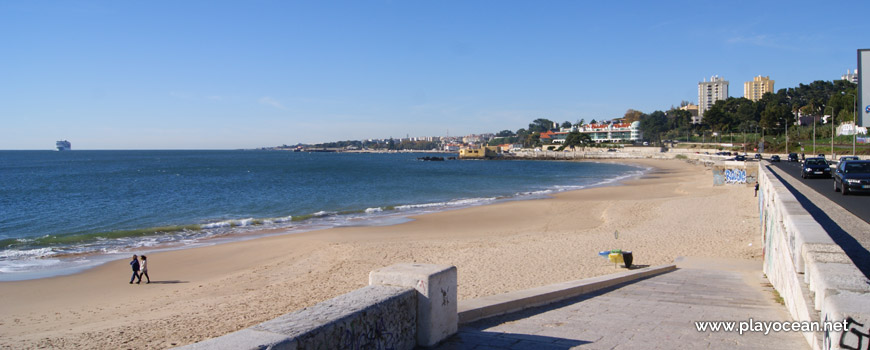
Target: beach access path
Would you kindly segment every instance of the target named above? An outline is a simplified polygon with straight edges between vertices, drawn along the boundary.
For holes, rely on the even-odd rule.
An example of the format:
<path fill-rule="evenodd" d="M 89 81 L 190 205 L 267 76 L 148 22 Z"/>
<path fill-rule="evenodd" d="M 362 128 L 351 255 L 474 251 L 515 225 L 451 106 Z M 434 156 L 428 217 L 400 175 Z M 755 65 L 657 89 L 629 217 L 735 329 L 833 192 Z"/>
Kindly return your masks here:
<path fill-rule="evenodd" d="M 762 274 L 760 261 L 720 258 L 687 258 L 677 262 L 677 270 L 608 288 L 553 304 L 474 322 L 460 327 L 458 334 L 444 342 L 437 350 L 494 349 L 530 350 L 581 349 L 729 349 L 741 348 L 794 350 L 810 348 L 800 332 L 726 332 L 698 331 L 695 322 L 710 321 L 759 322 L 782 322 L 792 320 L 785 307 L 774 300 L 774 291 Z"/>
<path fill-rule="evenodd" d="M 184 345 L 230 333 L 366 286 L 369 271 L 403 262 L 452 265 L 458 268 L 458 299 L 464 300 L 614 273 L 616 268 L 596 253 L 607 249 L 633 250 L 637 266 L 654 266 L 672 263 L 677 256 L 723 257 L 761 260 L 761 242 L 756 199 L 751 186 L 714 186 L 711 169 L 679 160 L 646 160 L 619 161 L 651 168 L 644 176 L 615 185 L 560 193 L 549 199 L 513 201 L 417 216 L 410 222 L 385 227 L 346 227 L 166 252 L 147 253 L 152 284 L 130 285 L 127 259 L 111 262 L 78 274 L 30 281 L 0 282 L 0 348 L 26 348 L 45 347 L 67 349 L 115 348 L 152 349 Z"/>

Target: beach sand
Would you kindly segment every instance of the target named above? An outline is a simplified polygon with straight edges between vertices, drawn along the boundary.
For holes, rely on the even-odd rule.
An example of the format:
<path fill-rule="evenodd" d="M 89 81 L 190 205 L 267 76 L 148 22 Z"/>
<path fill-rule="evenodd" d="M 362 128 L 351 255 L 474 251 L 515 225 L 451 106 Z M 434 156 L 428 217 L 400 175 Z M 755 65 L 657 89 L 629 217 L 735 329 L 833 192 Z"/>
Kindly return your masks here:
<path fill-rule="evenodd" d="M 633 250 L 635 266 L 669 264 L 678 256 L 728 257 L 760 260 L 761 246 L 756 200 L 751 186 L 714 186 L 710 169 L 678 160 L 634 160 L 626 162 L 655 168 L 644 177 L 611 186 L 560 193 L 549 199 L 514 201 L 418 216 L 414 221 L 387 227 L 346 227 L 181 250 L 147 254 L 152 284 L 129 285 L 129 259 L 111 262 L 79 274 L 31 281 L 0 282 L 0 348 L 164 348 L 188 344 L 232 332 L 365 286 L 371 270 L 401 262 L 431 263 L 457 266 L 459 277 L 458 294 L 462 300 L 623 271 L 597 255 L 598 251 L 613 249 Z M 460 185 L 469 187 L 483 177 Z"/>

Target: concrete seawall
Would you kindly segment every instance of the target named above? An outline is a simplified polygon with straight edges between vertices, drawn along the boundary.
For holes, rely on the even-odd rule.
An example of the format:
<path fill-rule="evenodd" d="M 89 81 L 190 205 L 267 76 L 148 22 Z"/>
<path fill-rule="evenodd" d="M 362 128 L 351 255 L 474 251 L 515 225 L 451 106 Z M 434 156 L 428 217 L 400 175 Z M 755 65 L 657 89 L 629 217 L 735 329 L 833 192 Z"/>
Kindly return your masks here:
<path fill-rule="evenodd" d="M 370 285 L 304 309 L 292 312 L 249 328 L 179 348 L 189 350 L 212 349 L 412 349 L 418 346 L 430 347 L 457 332 L 456 267 L 450 266 L 419 264 L 397 264 L 370 272 Z"/>
<path fill-rule="evenodd" d="M 758 201 L 764 246 L 764 271 L 770 281 L 782 297 L 785 305 L 794 319 L 798 321 L 845 322 L 846 329 L 842 331 L 832 330 L 802 333 L 813 349 L 867 349 L 870 345 L 870 282 L 821 226 L 804 208 L 767 166 L 767 161 L 758 163 L 758 180 L 759 184 Z"/>

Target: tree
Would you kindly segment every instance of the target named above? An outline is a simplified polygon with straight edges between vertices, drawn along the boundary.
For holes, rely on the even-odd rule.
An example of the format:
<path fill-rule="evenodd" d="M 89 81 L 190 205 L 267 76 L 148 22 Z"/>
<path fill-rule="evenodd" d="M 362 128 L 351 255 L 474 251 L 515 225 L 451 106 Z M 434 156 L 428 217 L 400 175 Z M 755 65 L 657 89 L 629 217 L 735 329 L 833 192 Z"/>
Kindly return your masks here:
<path fill-rule="evenodd" d="M 667 118 L 664 112 L 660 111 L 656 111 L 644 117 L 643 115 L 640 121 L 640 128 L 646 138 L 656 142 L 660 141 L 661 133 L 667 130 Z"/>
<path fill-rule="evenodd" d="M 578 125 L 582 126 L 583 125 L 585 124 L 585 119 L 582 119 L 582 118 L 578 121 Z"/>
<path fill-rule="evenodd" d="M 545 132 L 550 130 L 553 128 L 554 122 L 544 118 L 540 118 L 533 121 L 529 126 L 529 132 Z"/>
<path fill-rule="evenodd" d="M 574 125 L 570 122 L 568 121 L 566 121 L 561 124 L 561 127 L 567 129 L 572 127 Z"/>
<path fill-rule="evenodd" d="M 704 112 L 702 121 L 709 126 L 714 131 L 722 132 L 730 129 L 731 121 L 725 110 L 725 100 L 720 100 L 715 102 L 715 103 L 708 111 Z"/>
<path fill-rule="evenodd" d="M 567 134 L 566 140 L 564 144 L 567 147 L 572 147 L 592 142 L 591 141 L 590 135 L 574 131 Z"/>
<path fill-rule="evenodd" d="M 668 121 L 669 129 L 679 129 L 688 127 L 691 122 L 691 114 L 688 110 L 673 109 L 668 111 L 667 115 L 669 119 Z"/>
<path fill-rule="evenodd" d="M 623 118 L 623 122 L 626 123 L 631 123 L 635 121 L 639 121 L 644 114 L 643 113 L 643 112 L 631 109 L 628 109 L 625 113 Z"/>
<path fill-rule="evenodd" d="M 596 120 L 594 119 L 593 118 L 590 122 L 590 124 L 597 124 Z"/>
<path fill-rule="evenodd" d="M 496 137 L 508 137 L 516 135 L 511 131 L 509 130 L 502 130 L 496 134 Z"/>
<path fill-rule="evenodd" d="M 788 106 L 784 104 L 770 104 L 761 114 L 761 118 L 760 123 L 762 127 L 770 130 L 774 133 L 779 133 L 788 122 L 793 119 L 793 115 Z"/>
<path fill-rule="evenodd" d="M 542 144 L 540 140 L 540 132 L 535 132 L 531 134 L 523 141 L 523 147 L 527 148 L 540 146 Z"/>

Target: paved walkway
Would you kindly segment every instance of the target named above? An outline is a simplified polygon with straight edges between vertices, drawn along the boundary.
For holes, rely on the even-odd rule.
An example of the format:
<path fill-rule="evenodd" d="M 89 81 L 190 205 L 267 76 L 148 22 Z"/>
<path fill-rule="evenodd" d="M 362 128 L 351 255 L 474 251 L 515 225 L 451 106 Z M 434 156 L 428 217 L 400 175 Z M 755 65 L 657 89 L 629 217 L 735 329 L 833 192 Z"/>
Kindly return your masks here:
<path fill-rule="evenodd" d="M 437 348 L 443 350 L 456 349 L 700 349 L 762 348 L 767 349 L 809 349 L 808 344 L 800 333 L 746 333 L 697 331 L 694 321 L 791 321 L 785 307 L 775 302 L 773 292 L 762 275 L 761 263 L 719 259 L 686 259 L 678 263 L 678 270 L 550 305 L 479 321 L 460 327 L 459 333 Z"/>

